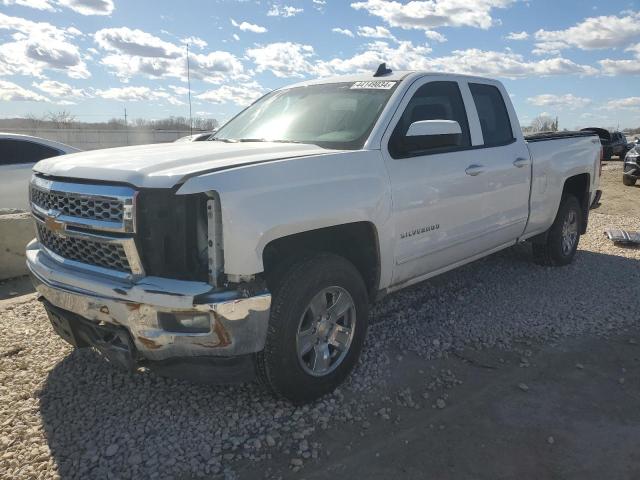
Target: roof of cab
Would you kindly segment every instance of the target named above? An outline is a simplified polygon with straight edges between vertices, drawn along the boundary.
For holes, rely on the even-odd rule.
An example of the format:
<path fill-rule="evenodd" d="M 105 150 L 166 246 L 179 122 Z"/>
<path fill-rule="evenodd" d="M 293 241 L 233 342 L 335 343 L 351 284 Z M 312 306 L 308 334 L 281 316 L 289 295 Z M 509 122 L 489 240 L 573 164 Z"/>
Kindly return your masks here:
<path fill-rule="evenodd" d="M 420 77 L 425 75 L 434 76 L 447 76 L 459 78 L 463 78 L 469 80 L 477 80 L 490 83 L 501 83 L 491 78 L 447 72 L 413 71 L 394 71 L 391 73 L 380 76 L 374 76 L 374 72 L 351 75 L 327 77 L 323 77 L 304 81 L 284 86 L 277 90 L 313 85 L 335 83 L 344 83 L 366 81 L 401 81 L 410 78 Z"/>
<path fill-rule="evenodd" d="M 408 76 L 418 72 L 410 71 L 393 71 L 392 73 L 381 76 L 374 77 L 373 73 L 364 73 L 352 75 L 325 77 L 307 80 L 286 86 L 282 88 L 291 88 L 311 85 L 333 83 L 343 83 L 363 81 L 399 81 L 404 79 Z"/>

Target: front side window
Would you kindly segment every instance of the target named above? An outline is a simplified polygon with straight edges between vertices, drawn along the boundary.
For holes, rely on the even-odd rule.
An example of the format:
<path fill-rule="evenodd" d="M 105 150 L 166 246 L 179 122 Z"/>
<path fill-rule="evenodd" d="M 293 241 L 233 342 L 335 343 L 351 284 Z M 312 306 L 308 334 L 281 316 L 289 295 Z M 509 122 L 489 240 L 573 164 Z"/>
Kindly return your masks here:
<path fill-rule="evenodd" d="M 513 134 L 509 117 L 501 92 L 497 87 L 485 84 L 474 84 L 470 83 L 469 87 L 477 110 L 485 146 L 497 146 L 507 144 L 514 140 Z"/>
<path fill-rule="evenodd" d="M 393 132 L 389 144 L 389 152 L 393 158 L 400 158 L 459 150 L 470 146 L 470 138 L 468 122 L 463 100 L 457 83 L 448 81 L 438 81 L 425 84 L 415 92 Z M 457 121 L 461 128 L 462 134 L 450 135 L 406 136 L 411 123 L 424 120 L 452 120 Z"/>
<path fill-rule="evenodd" d="M 50 147 L 29 141 L 10 139 L 0 139 L 0 165 L 35 163 L 40 160 L 57 156 L 61 153 L 59 151 Z"/>
<path fill-rule="evenodd" d="M 234 142 L 270 141 L 314 144 L 325 148 L 346 149 L 357 149 L 362 148 L 375 123 L 394 90 L 398 82 L 386 81 L 382 82 L 348 82 L 297 87 L 273 92 L 260 99 L 223 126 L 210 140 Z"/>

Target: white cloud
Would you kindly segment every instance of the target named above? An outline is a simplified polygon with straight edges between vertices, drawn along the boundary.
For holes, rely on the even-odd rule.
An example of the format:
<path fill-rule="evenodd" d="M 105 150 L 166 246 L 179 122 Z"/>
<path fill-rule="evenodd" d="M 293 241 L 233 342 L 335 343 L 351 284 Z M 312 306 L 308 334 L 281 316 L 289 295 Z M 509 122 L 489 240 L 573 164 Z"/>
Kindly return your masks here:
<path fill-rule="evenodd" d="M 298 14 L 303 12 L 305 10 L 302 8 L 298 8 L 290 6 L 281 6 L 273 4 L 267 13 L 267 16 L 278 16 L 286 18 L 295 16 Z"/>
<path fill-rule="evenodd" d="M 52 4 L 51 0 L 2 0 L 1 4 L 7 6 L 11 5 L 15 5 L 22 6 L 44 11 L 56 11 Z"/>
<path fill-rule="evenodd" d="M 578 97 L 572 94 L 557 95 L 551 94 L 542 94 L 536 96 L 527 98 L 527 102 L 533 105 L 541 107 L 556 107 L 572 109 L 583 108 L 591 103 L 590 99 L 582 97 Z"/>
<path fill-rule="evenodd" d="M 57 3 L 71 9 L 80 14 L 85 16 L 94 15 L 111 15 L 114 9 L 114 5 L 113 0 L 57 0 Z"/>
<path fill-rule="evenodd" d="M 235 33 L 231 36 L 235 39 L 233 40 L 239 41 L 240 39 L 239 35 L 238 35 Z"/>
<path fill-rule="evenodd" d="M 312 0 L 313 6 L 316 10 L 320 12 L 324 12 L 324 7 L 325 7 L 327 2 L 324 0 Z"/>
<path fill-rule="evenodd" d="M 548 53 L 557 54 L 560 50 L 572 47 L 587 50 L 614 48 L 626 46 L 630 41 L 640 37 L 640 12 L 626 12 L 626 16 L 603 16 L 587 18 L 581 22 L 565 30 L 547 31 L 542 29 L 535 32 L 536 46 L 535 53 Z"/>
<path fill-rule="evenodd" d="M 32 86 L 47 94 L 51 97 L 60 98 L 62 97 L 67 98 L 88 98 L 90 95 L 82 89 L 72 87 L 72 86 L 66 83 L 52 80 L 45 80 L 40 82 L 33 82 Z"/>
<path fill-rule="evenodd" d="M 432 59 L 432 69 L 492 77 L 514 78 L 530 76 L 544 76 L 574 74 L 585 75 L 593 75 L 597 73 L 596 69 L 587 65 L 582 65 L 561 57 L 536 61 L 527 60 L 521 55 L 508 51 L 485 51 L 478 49 L 454 50 L 450 55 Z"/>
<path fill-rule="evenodd" d="M 345 29 L 337 27 L 332 29 L 332 32 L 337 33 L 351 37 L 354 37 L 354 35 L 352 31 L 348 29 Z"/>
<path fill-rule="evenodd" d="M 218 88 L 204 92 L 196 96 L 197 99 L 204 101 L 218 104 L 229 103 L 233 103 L 240 106 L 246 106 L 250 104 L 255 100 L 264 94 L 264 88 L 255 82 L 245 83 L 241 85 L 223 85 Z"/>
<path fill-rule="evenodd" d="M 102 58 L 100 63 L 108 68 L 117 76 L 124 81 L 138 75 L 142 75 L 154 78 L 176 78 L 186 81 L 187 71 L 186 49 L 143 31 L 126 27 L 99 30 L 94 36 L 97 43 L 102 49 L 112 53 Z M 230 76 L 239 79 L 244 78 L 244 69 L 240 60 L 231 53 L 223 51 L 215 51 L 207 53 L 198 53 L 190 52 L 189 59 L 191 77 L 213 83 L 220 83 Z"/>
<path fill-rule="evenodd" d="M 94 34 L 94 38 L 97 44 L 104 50 L 142 57 L 177 58 L 182 54 L 182 49 L 172 43 L 164 41 L 157 37 L 141 30 L 137 29 L 131 29 L 127 27 L 122 27 L 118 28 L 108 28 L 99 30 Z"/>
<path fill-rule="evenodd" d="M 208 43 L 204 40 L 198 37 L 194 36 L 189 36 L 191 37 L 184 38 L 180 40 L 180 44 L 181 43 L 185 45 L 191 45 L 195 46 L 200 49 L 205 49 L 208 45 Z"/>
<path fill-rule="evenodd" d="M 49 100 L 45 97 L 37 93 L 22 87 L 14 83 L 0 79 L 0 100 L 5 101 L 33 101 L 48 102 Z"/>
<path fill-rule="evenodd" d="M 629 59 L 620 60 L 604 59 L 599 61 L 603 74 L 612 76 L 621 75 L 640 75 L 640 60 L 636 59 L 629 60 Z"/>
<path fill-rule="evenodd" d="M 386 62 L 389 67 L 398 70 L 405 70 L 409 69 L 422 70 L 430 70 L 430 62 L 426 56 L 432 51 L 427 45 L 414 45 L 408 41 L 400 41 L 397 46 L 391 47 L 387 42 L 377 41 L 366 45 L 366 51 L 345 59 L 337 58 L 327 61 L 321 61 L 316 64 L 316 72 L 323 76 L 361 72 L 374 72 L 381 62 Z"/>
<path fill-rule="evenodd" d="M 604 59 L 599 61 L 602 71 L 606 75 L 636 75 L 640 74 L 640 43 L 632 45 L 624 50 L 634 53 L 636 59 L 625 59 L 619 60 L 615 59 Z"/>
<path fill-rule="evenodd" d="M 314 50 L 312 46 L 289 42 L 277 42 L 246 50 L 246 54 L 256 65 L 257 72 L 270 71 L 276 76 L 280 78 L 291 77 L 302 77 L 309 73 L 312 67 L 310 63 L 310 59 L 314 54 Z"/>
<path fill-rule="evenodd" d="M 242 23 L 237 23 L 234 19 L 230 19 L 233 26 L 238 28 L 242 31 L 249 31 L 255 33 L 264 33 L 268 31 L 265 27 L 243 21 Z"/>
<path fill-rule="evenodd" d="M 640 110 L 640 97 L 630 97 L 626 98 L 612 100 L 605 104 L 605 108 L 609 110 L 628 109 L 636 110 Z"/>
<path fill-rule="evenodd" d="M 45 22 L 34 22 L 18 17 L 12 17 L 0 13 L 0 30 L 8 30 L 14 32 L 11 37 L 13 41 L 8 41 L 0 45 L 0 75 L 6 75 L 19 74 L 42 78 L 44 70 L 51 69 L 63 71 L 72 78 L 88 78 L 90 74 L 77 46 L 70 41 L 76 36 L 76 29 L 64 30 Z"/>
<path fill-rule="evenodd" d="M 640 60 L 640 43 L 637 43 L 637 44 L 629 46 L 629 47 L 624 50 L 627 51 L 633 52 Z"/>
<path fill-rule="evenodd" d="M 456 50 L 445 56 L 430 57 L 431 50 L 428 45 L 416 45 L 408 41 L 400 41 L 394 48 L 382 40 L 365 45 L 366 50 L 349 58 L 335 58 L 331 60 L 318 62 L 315 66 L 315 71 L 322 76 L 344 73 L 363 72 L 373 72 L 381 62 L 386 62 L 389 67 L 396 70 L 420 70 L 459 73 L 492 77 L 514 78 L 532 76 L 564 75 L 568 74 L 591 75 L 596 74 L 597 70 L 590 66 L 578 64 L 562 57 L 537 61 L 525 60 L 523 56 L 509 51 L 488 51 L 477 49 Z"/>
<path fill-rule="evenodd" d="M 129 86 L 125 87 L 117 87 L 101 90 L 96 90 L 95 93 L 97 96 L 105 99 L 126 102 L 149 101 L 156 100 L 165 101 L 173 105 L 181 105 L 185 103 L 180 101 L 164 90 L 153 90 L 147 87 L 140 86 L 140 87 Z"/>
<path fill-rule="evenodd" d="M 521 40 L 525 40 L 529 38 L 529 34 L 525 31 L 520 31 L 522 32 L 510 32 L 505 38 L 509 40 L 513 40 L 517 41 Z"/>
<path fill-rule="evenodd" d="M 387 28 L 380 26 L 373 27 L 367 26 L 360 26 L 357 31 L 357 35 L 361 37 L 372 38 L 384 38 L 389 39 L 396 40 L 392 34 Z"/>
<path fill-rule="evenodd" d="M 430 30 L 425 30 L 425 36 L 429 39 L 438 42 L 446 42 L 447 40 L 445 36 L 440 33 L 436 31 Z"/>
<path fill-rule="evenodd" d="M 189 93 L 189 89 L 183 86 L 169 85 L 169 87 L 175 94 L 180 95 L 186 95 Z"/>
<path fill-rule="evenodd" d="M 183 81 L 187 81 L 187 69 L 186 56 L 174 59 L 158 58 L 148 58 L 123 54 L 106 55 L 100 62 L 106 66 L 117 76 L 125 81 L 137 75 L 141 75 L 153 78 L 176 78 Z M 242 63 L 232 54 L 222 51 L 216 51 L 206 54 L 190 54 L 189 58 L 191 78 L 199 79 L 211 83 L 220 83 L 231 76 L 240 79 L 245 79 Z"/>
<path fill-rule="evenodd" d="M 366 11 L 370 14 L 383 19 L 388 25 L 405 29 L 418 29 L 429 30 L 440 27 L 449 26 L 457 27 L 462 26 L 467 26 L 487 29 L 497 23 L 491 15 L 493 9 L 504 8 L 512 4 L 516 0 L 414 0 L 404 4 L 397 1 L 381 0 L 367 0 L 350 4 L 353 9 Z"/>

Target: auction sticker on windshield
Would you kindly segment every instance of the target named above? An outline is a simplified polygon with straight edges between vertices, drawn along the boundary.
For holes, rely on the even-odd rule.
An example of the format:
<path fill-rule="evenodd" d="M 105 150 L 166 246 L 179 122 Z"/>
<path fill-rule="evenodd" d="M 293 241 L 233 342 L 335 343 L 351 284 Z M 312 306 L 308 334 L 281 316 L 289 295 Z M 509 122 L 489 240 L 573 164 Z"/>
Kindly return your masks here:
<path fill-rule="evenodd" d="M 354 89 L 380 89 L 385 90 L 390 89 L 394 87 L 396 83 L 395 81 L 357 81 L 349 88 Z"/>

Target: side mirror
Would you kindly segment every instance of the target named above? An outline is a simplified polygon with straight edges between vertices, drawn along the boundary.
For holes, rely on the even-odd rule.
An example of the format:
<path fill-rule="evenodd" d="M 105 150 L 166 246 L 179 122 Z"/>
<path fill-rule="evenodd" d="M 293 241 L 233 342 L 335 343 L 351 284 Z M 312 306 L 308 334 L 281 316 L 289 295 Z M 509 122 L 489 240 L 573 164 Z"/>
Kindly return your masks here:
<path fill-rule="evenodd" d="M 412 123 L 407 131 L 406 137 L 424 136 L 449 135 L 460 135 L 462 132 L 460 125 L 457 121 L 449 120 L 420 120 Z"/>

